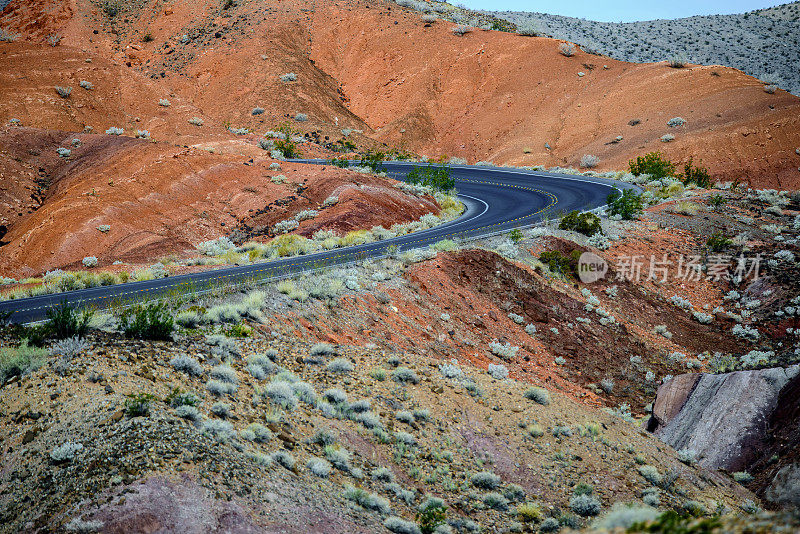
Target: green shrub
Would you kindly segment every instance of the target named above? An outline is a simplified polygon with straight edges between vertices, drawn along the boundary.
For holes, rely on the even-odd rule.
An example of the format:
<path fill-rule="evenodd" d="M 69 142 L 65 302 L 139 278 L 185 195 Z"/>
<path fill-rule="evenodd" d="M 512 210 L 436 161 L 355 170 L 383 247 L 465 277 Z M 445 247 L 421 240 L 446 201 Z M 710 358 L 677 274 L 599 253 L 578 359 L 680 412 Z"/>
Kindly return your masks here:
<path fill-rule="evenodd" d="M 717 208 L 721 206 L 727 202 L 727 200 L 724 196 L 719 194 L 715 194 L 710 197 L 708 201 L 709 205 L 713 207 L 713 208 Z"/>
<path fill-rule="evenodd" d="M 578 275 L 578 263 L 581 253 L 577 249 L 567 254 L 557 251 L 546 251 L 541 253 L 539 258 L 542 263 L 546 265 L 551 272 L 567 276 L 574 277 Z"/>
<path fill-rule="evenodd" d="M 563 217 L 559 225 L 559 229 L 575 231 L 583 234 L 587 236 L 591 236 L 601 231 L 600 218 L 595 214 L 588 212 L 582 213 L 576 210 Z"/>
<path fill-rule="evenodd" d="M 45 363 L 47 355 L 47 350 L 29 346 L 26 339 L 20 346 L 15 348 L 7 347 L 0 349 L 0 384 L 2 384 L 8 379 L 14 376 L 22 376 L 41 367 Z"/>
<path fill-rule="evenodd" d="M 429 164 L 424 167 L 414 166 L 407 176 L 407 181 L 410 183 L 428 186 L 441 191 L 449 191 L 453 189 L 455 185 L 454 179 L 451 175 L 450 167 L 446 165 Z"/>
<path fill-rule="evenodd" d="M 642 195 L 630 189 L 625 189 L 621 195 L 615 191 L 607 197 L 608 211 L 609 215 L 618 215 L 624 219 L 630 220 L 643 211 L 644 203 Z"/>
<path fill-rule="evenodd" d="M 47 310 L 47 320 L 44 325 L 45 333 L 53 336 L 58 339 L 63 339 L 77 336 L 83 338 L 88 330 L 88 325 L 93 313 L 92 311 L 85 309 L 79 314 L 77 308 L 72 306 L 64 299 L 60 305 Z"/>
<path fill-rule="evenodd" d="M 152 401 L 156 398 L 151 394 L 145 393 L 141 393 L 136 395 L 132 394 L 129 395 L 125 402 L 125 413 L 130 417 L 149 416 Z"/>
<path fill-rule="evenodd" d="M 375 173 L 386 172 L 386 167 L 382 164 L 386 156 L 383 152 L 370 150 L 362 157 L 360 164 L 361 166 L 368 167 Z"/>
<path fill-rule="evenodd" d="M 639 156 L 634 160 L 629 160 L 629 165 L 630 171 L 633 175 L 638 176 L 642 174 L 649 174 L 653 179 L 657 179 L 671 176 L 675 176 L 676 166 L 671 162 L 660 152 L 650 152 L 643 156 Z"/>
<path fill-rule="evenodd" d="M 170 340 L 174 326 L 174 322 L 168 306 L 163 301 L 144 305 L 138 305 L 124 311 L 120 318 L 120 325 L 126 336 L 131 338 L 155 340 Z"/>
<path fill-rule="evenodd" d="M 285 158 L 295 158 L 301 155 L 296 143 L 291 139 L 297 132 L 292 129 L 292 128 L 287 121 L 278 127 L 277 131 L 281 133 L 285 136 L 285 139 L 276 139 L 274 142 L 275 149 L 279 151 L 283 156 Z"/>
<path fill-rule="evenodd" d="M 699 165 L 695 166 L 693 164 L 693 159 L 691 156 L 688 161 L 684 165 L 684 171 L 682 177 L 681 177 L 684 184 L 695 183 L 698 187 L 707 188 L 711 185 L 711 178 L 708 169 Z"/>
<path fill-rule="evenodd" d="M 346 158 L 342 158 L 338 159 L 337 158 L 333 158 L 330 163 L 334 166 L 341 168 L 348 168 L 349 166 L 349 162 Z"/>
<path fill-rule="evenodd" d="M 706 242 L 706 246 L 710 251 L 715 252 L 719 252 L 724 250 L 732 245 L 732 241 L 723 234 L 721 232 L 717 231 L 710 236 Z"/>
<path fill-rule="evenodd" d="M 446 508 L 440 499 L 429 499 L 421 505 L 419 510 L 416 515 L 416 520 L 422 534 L 432 534 L 436 531 L 438 527 L 446 522 Z"/>
<path fill-rule="evenodd" d="M 524 237 L 523 233 L 518 229 L 513 229 L 509 234 L 509 238 L 512 242 L 516 244 L 520 242 Z"/>

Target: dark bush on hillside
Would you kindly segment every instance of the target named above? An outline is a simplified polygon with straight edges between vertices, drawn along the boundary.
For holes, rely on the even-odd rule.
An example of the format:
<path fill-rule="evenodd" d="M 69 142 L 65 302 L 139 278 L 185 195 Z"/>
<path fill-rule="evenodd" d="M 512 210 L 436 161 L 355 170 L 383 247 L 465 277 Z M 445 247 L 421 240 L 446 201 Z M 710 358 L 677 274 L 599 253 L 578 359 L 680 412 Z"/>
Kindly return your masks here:
<path fill-rule="evenodd" d="M 656 179 L 662 178 L 675 175 L 676 171 L 675 165 L 670 161 L 660 152 L 650 152 L 643 156 L 639 156 L 634 160 L 629 160 L 629 165 L 630 171 L 633 175 L 638 176 L 642 174 L 647 174 Z"/>
<path fill-rule="evenodd" d="M 149 415 L 152 401 L 156 398 L 151 394 L 141 393 L 136 395 L 130 394 L 125 402 L 125 413 L 130 417 L 137 417 Z"/>
<path fill-rule="evenodd" d="M 386 172 L 386 167 L 382 164 L 386 156 L 383 152 L 370 150 L 362 158 L 360 162 L 361 166 L 369 167 L 374 173 Z"/>
<path fill-rule="evenodd" d="M 275 149 L 281 152 L 284 158 L 296 158 L 300 156 L 300 152 L 296 144 L 291 138 L 298 132 L 295 132 L 288 123 L 283 123 L 277 129 L 277 131 L 285 135 L 285 139 L 276 139 L 274 142 Z"/>
<path fill-rule="evenodd" d="M 43 334 L 52 336 L 58 339 L 63 339 L 77 336 L 83 338 L 88 330 L 88 324 L 94 312 L 86 309 L 79 313 L 76 307 L 70 306 L 65 298 L 60 305 L 47 310 L 47 320 L 43 326 Z"/>
<path fill-rule="evenodd" d="M 574 250 L 568 254 L 563 253 L 559 251 L 545 251 L 540 254 L 539 260 L 546 265 L 551 272 L 570 277 L 576 277 L 578 274 L 578 263 L 581 253 L 579 250 Z"/>
<path fill-rule="evenodd" d="M 334 157 L 331 161 L 331 165 L 341 168 L 348 168 L 349 166 L 349 162 L 346 158 L 342 158 L 338 159 Z"/>
<path fill-rule="evenodd" d="M 416 166 L 407 174 L 407 181 L 410 183 L 433 187 L 435 189 L 442 191 L 448 191 L 454 189 L 455 183 L 449 167 L 445 165 L 428 164 L 425 168 Z"/>
<path fill-rule="evenodd" d="M 169 340 L 174 327 L 174 323 L 173 318 L 168 307 L 165 303 L 158 302 L 140 306 L 135 306 L 124 311 L 120 318 L 120 324 L 126 336 L 131 338 L 155 340 Z"/>
<path fill-rule="evenodd" d="M 732 245 L 732 241 L 719 231 L 711 235 L 708 239 L 706 245 L 709 250 L 713 252 L 720 252 Z"/>
<path fill-rule="evenodd" d="M 684 184 L 695 183 L 698 187 L 707 188 L 711 185 L 711 179 L 707 168 L 700 166 L 702 165 L 693 166 L 693 157 L 690 157 L 687 163 L 684 164 L 684 171 L 681 178 Z"/>
<path fill-rule="evenodd" d="M 625 189 L 621 196 L 617 191 L 607 197 L 608 211 L 609 215 L 618 215 L 627 220 L 630 220 L 643 211 L 644 202 L 641 195 L 630 189 Z"/>
<path fill-rule="evenodd" d="M 601 231 L 600 218 L 596 215 L 589 212 L 581 213 L 576 210 L 563 217 L 559 225 L 559 229 L 575 231 L 583 234 L 587 236 L 591 236 Z"/>

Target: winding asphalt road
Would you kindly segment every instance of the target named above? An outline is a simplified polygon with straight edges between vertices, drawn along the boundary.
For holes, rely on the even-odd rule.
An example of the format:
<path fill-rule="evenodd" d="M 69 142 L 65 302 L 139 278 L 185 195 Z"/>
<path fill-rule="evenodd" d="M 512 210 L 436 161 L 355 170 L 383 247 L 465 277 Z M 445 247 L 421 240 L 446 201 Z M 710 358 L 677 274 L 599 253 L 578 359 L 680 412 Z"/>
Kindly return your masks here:
<path fill-rule="evenodd" d="M 214 269 L 209 271 L 173 276 L 162 279 L 99 287 L 9 301 L 0 302 L 0 312 L 12 311 L 11 321 L 18 323 L 34 322 L 46 318 L 46 311 L 66 299 L 70 304 L 102 308 L 118 302 L 152 300 L 165 293 L 184 293 L 207 290 L 214 287 L 262 282 L 266 280 L 288 277 L 297 273 L 384 255 L 388 246 L 393 245 L 400 251 L 427 246 L 443 239 L 472 237 L 510 230 L 538 222 L 546 215 L 554 215 L 575 210 L 589 210 L 603 206 L 609 193 L 616 189 L 631 188 L 629 184 L 606 179 L 497 167 L 454 165 L 451 169 L 460 198 L 466 207 L 465 213 L 458 219 L 431 229 L 383 241 L 262 263 Z M 412 163 L 386 162 L 390 177 L 401 179 L 414 167 Z M 302 163 L 327 164 L 322 160 L 293 160 Z"/>

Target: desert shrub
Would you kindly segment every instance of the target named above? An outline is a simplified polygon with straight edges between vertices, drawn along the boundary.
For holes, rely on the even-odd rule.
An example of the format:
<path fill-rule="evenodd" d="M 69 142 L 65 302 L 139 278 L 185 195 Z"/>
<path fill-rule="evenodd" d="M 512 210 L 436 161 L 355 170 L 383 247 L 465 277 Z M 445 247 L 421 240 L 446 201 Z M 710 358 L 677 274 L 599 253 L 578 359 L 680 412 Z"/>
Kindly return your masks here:
<path fill-rule="evenodd" d="M 124 404 L 125 413 L 130 417 L 148 416 L 150 412 L 152 401 L 156 399 L 152 394 L 144 393 L 140 393 L 138 394 L 129 394 Z"/>
<path fill-rule="evenodd" d="M 170 406 L 174 408 L 185 405 L 192 406 L 198 406 L 202 400 L 197 395 L 191 392 L 185 392 L 176 386 L 172 391 L 165 399 L 165 402 Z"/>
<path fill-rule="evenodd" d="M 239 382 L 237 373 L 233 368 L 228 365 L 222 364 L 224 365 L 219 365 L 211 369 L 210 374 L 211 377 L 225 383 L 236 384 Z"/>
<path fill-rule="evenodd" d="M 567 254 L 556 250 L 554 251 L 545 251 L 540 254 L 539 259 L 553 274 L 560 274 L 569 277 L 576 277 L 578 272 L 578 262 L 581 254 L 579 250 L 575 250 Z"/>
<path fill-rule="evenodd" d="M 63 98 L 67 99 L 65 98 L 71 97 L 70 96 L 72 92 L 72 88 L 67 86 L 55 86 L 55 90 L 60 97 Z"/>
<path fill-rule="evenodd" d="M 47 334 L 51 334 L 57 339 L 62 339 L 76 337 L 85 337 L 93 312 L 85 308 L 79 315 L 77 308 L 70 305 L 65 299 L 58 305 L 47 310 L 47 320 L 44 324 L 44 330 Z"/>
<path fill-rule="evenodd" d="M 386 514 L 390 513 L 390 506 L 389 501 L 378 495 L 350 485 L 345 486 L 344 498 L 353 502 L 366 509 L 378 511 L 379 513 Z"/>
<path fill-rule="evenodd" d="M 566 57 L 570 57 L 574 55 L 576 48 L 574 44 L 569 42 L 559 43 L 559 51 L 562 55 Z"/>
<path fill-rule="evenodd" d="M 505 380 L 508 376 L 508 370 L 506 366 L 502 365 L 489 364 L 487 370 L 488 374 L 497 380 Z"/>
<path fill-rule="evenodd" d="M 741 484 L 747 484 L 753 481 L 754 477 L 749 473 L 745 471 L 735 472 L 731 475 L 735 481 Z"/>
<path fill-rule="evenodd" d="M 641 506 L 633 504 L 615 503 L 609 511 L 605 515 L 594 522 L 593 528 L 598 529 L 610 530 L 619 529 L 627 529 L 631 527 L 635 524 L 645 523 L 655 520 L 660 513 L 656 510 L 648 506 Z"/>
<path fill-rule="evenodd" d="M 251 114 L 253 116 L 255 116 L 263 114 L 265 112 L 264 108 L 258 107 L 256 107 L 252 109 Z"/>
<path fill-rule="evenodd" d="M 83 520 L 77 517 L 70 520 L 64 527 L 67 532 L 81 534 L 91 534 L 100 531 L 104 524 L 102 521 L 96 520 Z"/>
<path fill-rule="evenodd" d="M 730 247 L 733 243 L 731 239 L 727 237 L 720 231 L 716 231 L 707 239 L 706 246 L 710 251 L 715 252 L 720 252 Z"/>
<path fill-rule="evenodd" d="M 569 502 L 570 509 L 575 513 L 583 517 L 595 516 L 601 511 L 601 504 L 599 500 L 593 496 L 582 494 L 584 495 L 577 495 L 572 497 Z"/>
<path fill-rule="evenodd" d="M 297 80 L 297 76 L 295 73 L 291 72 L 287 73 L 280 76 L 280 80 L 283 82 L 293 82 Z"/>
<path fill-rule="evenodd" d="M 273 437 L 273 433 L 266 427 L 259 423 L 253 422 L 240 432 L 242 439 L 258 443 L 268 443 Z"/>
<path fill-rule="evenodd" d="M 327 390 L 323 392 L 323 397 L 329 402 L 335 404 L 343 404 L 347 402 L 347 394 L 341 389 L 337 388 L 333 388 Z"/>
<path fill-rule="evenodd" d="M 233 436 L 233 427 L 230 422 L 214 419 L 207 419 L 202 426 L 202 432 L 212 437 L 218 442 L 225 443 Z"/>
<path fill-rule="evenodd" d="M 464 25 L 457 25 L 451 29 L 452 33 L 459 36 L 462 36 L 468 33 L 472 32 L 472 28 L 468 26 Z"/>
<path fill-rule="evenodd" d="M 549 393 L 546 389 L 539 387 L 533 387 L 524 392 L 524 397 L 537 403 L 541 405 L 549 405 L 550 401 L 550 397 Z"/>
<path fill-rule="evenodd" d="M 352 362 L 345 358 L 337 358 L 328 363 L 327 368 L 328 372 L 339 373 L 348 373 L 353 371 L 354 367 Z"/>
<path fill-rule="evenodd" d="M 406 367 L 398 367 L 391 372 L 391 378 L 395 381 L 399 383 L 410 383 L 414 384 L 418 383 L 419 379 L 414 371 Z"/>
<path fill-rule="evenodd" d="M 175 369 L 190 375 L 191 376 L 201 376 L 204 372 L 202 365 L 194 359 L 186 355 L 180 355 L 171 359 L 169 363 Z"/>
<path fill-rule="evenodd" d="M 7 346 L 0 348 L 0 385 L 10 378 L 16 376 L 23 376 L 40 368 L 45 363 L 48 352 L 44 349 L 29 346 L 26 338 L 19 347 L 13 348 Z"/>
<path fill-rule="evenodd" d="M 672 128 L 684 126 L 686 124 L 686 120 L 681 117 L 674 117 L 667 122 L 667 125 Z"/>
<path fill-rule="evenodd" d="M 96 267 L 98 263 L 98 258 L 93 256 L 83 257 L 82 263 L 85 267 L 90 268 Z"/>
<path fill-rule="evenodd" d="M 594 155 L 586 154 L 581 157 L 580 162 L 580 167 L 585 168 L 593 168 L 597 166 L 599 162 L 599 157 Z"/>
<path fill-rule="evenodd" d="M 763 88 L 764 91 L 769 94 L 773 94 L 777 91 L 778 87 L 775 85 L 770 84 L 768 85 L 764 85 Z"/>
<path fill-rule="evenodd" d="M 634 160 L 629 160 L 629 168 L 632 175 L 637 176 L 644 174 L 648 175 L 653 179 L 658 179 L 666 177 L 675 176 L 676 170 L 676 166 L 670 161 L 660 152 L 650 152 L 643 156 L 639 156 Z"/>
<path fill-rule="evenodd" d="M 350 471 L 350 461 L 352 456 L 349 451 L 336 445 L 326 445 L 324 448 L 324 452 L 327 460 L 335 467 L 340 470 L 346 472 Z"/>
<path fill-rule="evenodd" d="M 411 171 L 407 174 L 406 179 L 408 183 L 431 187 L 436 190 L 443 191 L 448 191 L 453 189 L 455 185 L 454 179 L 451 174 L 450 167 L 446 165 L 429 164 L 423 167 L 414 166 Z"/>
<path fill-rule="evenodd" d="M 446 523 L 446 507 L 441 499 L 430 497 L 420 505 L 416 515 L 416 519 L 419 526 L 419 529 L 422 534 L 434 534 L 440 532 L 438 528 Z"/>
<path fill-rule="evenodd" d="M 534 503 L 522 503 L 524 504 L 517 505 L 514 511 L 519 520 L 525 523 L 537 523 L 541 522 L 544 516 L 540 506 Z"/>
<path fill-rule="evenodd" d="M 319 458 L 310 458 L 307 462 L 307 467 L 312 474 L 318 477 L 325 478 L 330 474 L 331 468 L 331 464 L 327 461 L 323 459 Z"/>
<path fill-rule="evenodd" d="M 578 232 L 587 236 L 591 236 L 601 231 L 601 222 L 598 216 L 590 212 L 586 212 L 582 213 L 575 210 L 562 218 L 559 224 L 559 229 L 574 231 Z"/>
<path fill-rule="evenodd" d="M 675 54 L 669 57 L 667 60 L 668 65 L 673 68 L 684 68 L 688 63 L 688 59 L 684 53 L 678 53 L 680 54 Z"/>
<path fill-rule="evenodd" d="M 78 452 L 84 449 L 83 444 L 74 442 L 67 442 L 52 449 L 50 453 L 50 459 L 55 463 L 64 463 L 73 460 Z"/>
<path fill-rule="evenodd" d="M 482 472 L 476 473 L 471 476 L 470 481 L 473 486 L 483 489 L 495 489 L 499 485 L 501 480 L 499 476 L 491 472 L 484 471 Z"/>
<path fill-rule="evenodd" d="M 403 422 L 407 424 L 414 422 L 414 415 L 409 411 L 402 410 L 404 411 L 399 411 L 395 414 L 395 418 L 399 421 Z"/>
<path fill-rule="evenodd" d="M 397 442 L 403 444 L 412 446 L 417 444 L 417 440 L 414 436 L 406 432 L 399 431 L 394 433 L 394 437 Z"/>
<path fill-rule="evenodd" d="M 113 126 L 109 128 L 104 132 L 108 135 L 113 135 L 118 136 L 124 133 L 124 130 L 121 128 Z"/>
<path fill-rule="evenodd" d="M 621 195 L 616 191 L 610 194 L 607 199 L 608 209 L 608 213 L 613 216 L 619 216 L 623 219 L 630 220 L 634 218 L 643 211 L 644 203 L 643 196 L 630 189 L 625 189 Z"/>
<path fill-rule="evenodd" d="M 602 251 L 610 248 L 611 244 L 609 240 L 606 236 L 599 232 L 590 237 L 587 241 L 587 245 L 588 245 Z"/>
<path fill-rule="evenodd" d="M 663 478 L 656 467 L 651 465 L 641 465 L 638 470 L 641 475 L 650 483 L 657 486 L 661 484 L 663 480 Z"/>
<path fill-rule="evenodd" d="M 232 394 L 236 392 L 238 388 L 236 384 L 219 380 L 211 380 L 206 383 L 206 388 L 211 394 L 216 396 L 220 396 L 228 394 Z"/>
<path fill-rule="evenodd" d="M 323 357 L 337 354 L 336 348 L 332 345 L 328 343 L 317 343 L 311 347 L 309 352 L 310 356 L 315 357 Z"/>
<path fill-rule="evenodd" d="M 298 400 L 290 383 L 285 381 L 273 379 L 262 391 L 261 394 L 275 404 L 279 405 L 288 410 L 294 410 L 298 404 Z"/>
<path fill-rule="evenodd" d="M 505 360 L 509 361 L 516 357 L 519 351 L 519 347 L 511 345 L 509 342 L 503 343 L 498 342 L 500 341 L 493 341 L 489 343 L 489 347 L 492 353 L 493 354 Z"/>
<path fill-rule="evenodd" d="M 681 178 L 684 184 L 695 183 L 698 187 L 707 188 L 711 186 L 711 178 L 708 169 L 700 165 L 694 165 L 692 156 L 684 165 L 684 170 Z"/>
<path fill-rule="evenodd" d="M 203 126 L 204 122 L 201 118 L 197 117 L 192 117 L 192 118 L 188 120 L 189 124 L 196 126 Z"/>
<path fill-rule="evenodd" d="M 419 528 L 415 522 L 405 520 L 397 516 L 390 516 L 384 520 L 383 525 L 386 529 L 396 534 L 422 534 Z"/>
<path fill-rule="evenodd" d="M 484 505 L 489 508 L 498 510 L 503 511 L 507 509 L 509 502 L 502 494 L 494 492 L 490 492 L 483 495 L 481 499 Z"/>
<path fill-rule="evenodd" d="M 300 156 L 300 153 L 296 143 L 292 139 L 296 132 L 291 127 L 288 123 L 283 123 L 276 129 L 279 133 L 283 134 L 283 138 L 277 138 L 274 143 L 275 149 L 285 158 L 295 158 Z"/>
<path fill-rule="evenodd" d="M 167 304 L 163 302 L 156 302 L 151 304 L 140 305 L 124 310 L 120 316 L 120 325 L 126 336 L 132 338 L 154 340 L 170 340 L 174 327 L 174 321 Z"/>

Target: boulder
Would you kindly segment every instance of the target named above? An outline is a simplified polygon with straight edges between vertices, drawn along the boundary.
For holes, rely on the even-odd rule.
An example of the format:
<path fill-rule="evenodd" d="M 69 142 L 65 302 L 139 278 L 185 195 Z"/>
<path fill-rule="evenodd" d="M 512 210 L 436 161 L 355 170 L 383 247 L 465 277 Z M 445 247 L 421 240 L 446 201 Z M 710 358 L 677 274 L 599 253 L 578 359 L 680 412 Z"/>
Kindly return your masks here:
<path fill-rule="evenodd" d="M 659 387 L 654 405 L 653 416 L 650 427 L 658 437 L 677 450 L 686 449 L 694 450 L 701 465 L 712 469 L 721 468 L 734 472 L 745 469 L 757 459 L 770 440 L 769 423 L 776 408 L 781 391 L 800 371 L 800 365 L 787 368 L 776 368 L 719 374 L 700 374 L 680 375 L 666 382 Z"/>

